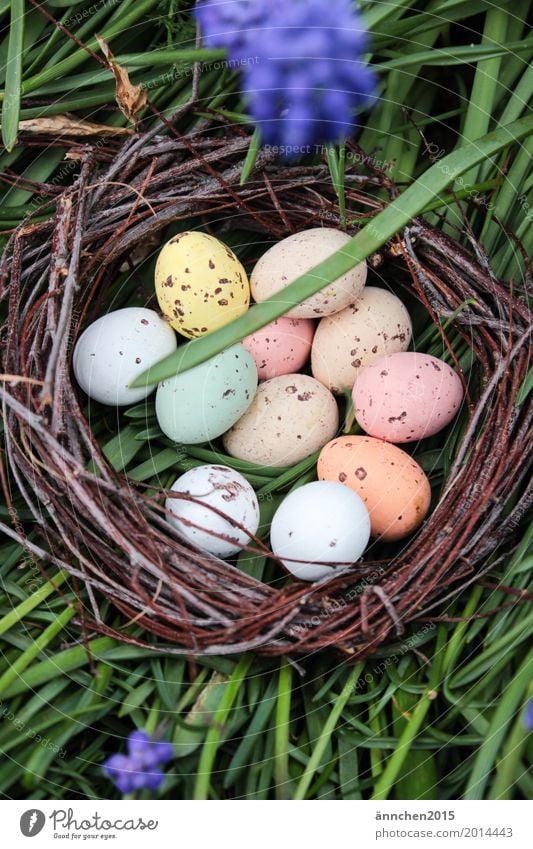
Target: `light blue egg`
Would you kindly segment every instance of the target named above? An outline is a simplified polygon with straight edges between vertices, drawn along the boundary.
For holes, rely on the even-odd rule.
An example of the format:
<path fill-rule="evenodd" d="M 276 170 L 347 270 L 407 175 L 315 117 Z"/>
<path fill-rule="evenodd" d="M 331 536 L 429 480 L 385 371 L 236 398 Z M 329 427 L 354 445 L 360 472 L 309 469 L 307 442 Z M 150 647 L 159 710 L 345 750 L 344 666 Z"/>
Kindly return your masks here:
<path fill-rule="evenodd" d="M 166 436 L 176 442 L 194 444 L 211 441 L 226 432 L 246 411 L 252 402 L 256 391 L 258 380 L 256 365 L 252 356 L 241 344 L 237 344 L 207 361 L 181 374 L 161 382 L 158 387 L 156 397 L 156 414 L 160 428 Z"/>

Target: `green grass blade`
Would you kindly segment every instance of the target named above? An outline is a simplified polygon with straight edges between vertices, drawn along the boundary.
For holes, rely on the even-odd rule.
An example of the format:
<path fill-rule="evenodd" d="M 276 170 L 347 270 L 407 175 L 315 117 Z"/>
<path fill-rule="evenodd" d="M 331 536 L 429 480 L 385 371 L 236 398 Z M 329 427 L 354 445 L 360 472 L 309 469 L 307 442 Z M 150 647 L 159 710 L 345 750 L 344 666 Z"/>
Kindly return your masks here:
<path fill-rule="evenodd" d="M 24 36 L 25 4 L 24 0 L 11 0 L 11 16 L 4 99 L 2 111 L 2 139 L 5 147 L 8 152 L 14 148 L 17 140 L 21 94 L 23 42 Z"/>
<path fill-rule="evenodd" d="M 290 798 L 289 769 L 289 736 L 292 684 L 292 671 L 289 663 L 284 660 L 280 664 L 278 695 L 276 710 L 275 745 L 275 765 L 274 770 L 276 786 L 276 797 L 281 800 Z"/>
<path fill-rule="evenodd" d="M 260 128 L 256 127 L 250 141 L 249 147 L 244 162 L 240 180 L 240 186 L 244 185 L 247 181 L 255 165 L 261 146 L 261 132 Z"/>
<path fill-rule="evenodd" d="M 213 719 L 212 725 L 207 734 L 199 761 L 194 794 L 195 800 L 202 800 L 208 798 L 212 772 L 217 751 L 226 721 L 252 661 L 251 657 L 243 656 L 240 660 L 227 684 L 218 708 Z"/>
<path fill-rule="evenodd" d="M 305 799 L 315 772 L 320 763 L 346 704 L 352 694 L 358 678 L 363 668 L 363 663 L 358 663 L 353 668 L 324 725 L 322 732 L 318 738 L 315 746 L 293 797 L 294 800 L 301 800 Z"/>
<path fill-rule="evenodd" d="M 500 747 L 506 736 L 508 727 L 513 719 L 531 679 L 533 674 L 533 653 L 529 653 L 525 659 L 505 691 L 500 697 L 486 736 L 478 751 L 463 799 L 483 799 L 484 790 L 489 779 Z"/>
<path fill-rule="evenodd" d="M 26 668 L 41 652 L 66 625 L 74 615 L 76 611 L 74 607 L 67 607 L 63 611 L 22 654 L 19 655 L 15 661 L 0 677 L 0 695 L 13 682 L 15 681 Z"/>
<path fill-rule="evenodd" d="M 376 782 L 372 796 L 372 800 L 382 801 L 388 799 L 418 733 L 433 701 L 437 695 L 435 688 L 440 680 L 442 664 L 442 653 L 445 636 L 445 632 L 442 628 L 439 633 L 429 679 L 428 687 L 418 702 L 398 741 L 398 745 L 389 759 L 384 770 Z"/>
<path fill-rule="evenodd" d="M 4 634 L 11 628 L 18 623 L 30 612 L 37 607 L 67 579 L 67 573 L 63 572 L 58 572 L 49 582 L 45 582 L 33 593 L 10 612 L 0 619 L 0 635 Z"/>

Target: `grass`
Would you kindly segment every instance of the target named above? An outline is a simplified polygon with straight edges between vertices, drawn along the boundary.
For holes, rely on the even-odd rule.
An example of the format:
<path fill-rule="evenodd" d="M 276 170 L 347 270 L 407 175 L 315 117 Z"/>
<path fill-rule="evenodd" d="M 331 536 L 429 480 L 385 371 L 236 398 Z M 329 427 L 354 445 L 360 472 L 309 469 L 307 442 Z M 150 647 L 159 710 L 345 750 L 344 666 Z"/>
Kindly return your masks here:
<path fill-rule="evenodd" d="M 73 590 L 66 574 L 55 575 L 61 596 L 41 577 L 20 545 L 7 538 L 0 543 L 0 771 L 0 792 L 8 797 L 34 799 L 119 798 L 100 770 L 104 758 L 120 749 L 134 725 L 160 732 L 175 744 L 176 756 L 160 795 L 165 798 L 332 799 L 531 798 L 533 783 L 527 768 L 533 749 L 521 719 L 533 677 L 527 642 L 532 622 L 527 606 L 516 604 L 485 618 L 469 619 L 509 600 L 502 592 L 476 585 L 449 605 L 445 612 L 465 622 L 413 625 L 409 633 L 352 668 L 331 651 L 299 659 L 297 664 L 248 656 L 181 659 L 153 639 L 153 649 L 141 649 L 89 634 L 89 656 L 74 622 Z M 481 0 L 398 0 L 392 4 L 364 0 L 359 6 L 373 33 L 372 54 L 380 79 L 380 102 L 364 120 L 358 143 L 398 181 L 400 197 L 350 244 L 352 263 L 373 250 L 420 210 L 459 239 L 465 238 L 456 202 L 489 255 L 496 273 L 522 285 L 524 266 L 504 227 L 517 233 L 532 253 L 531 125 L 525 117 L 533 91 L 533 44 L 525 23 L 532 3 L 492 5 Z M 0 72 L 3 76 L 0 228 L 4 233 L 38 207 L 38 192 L 28 184 L 11 185 L 5 174 L 60 185 L 72 179 L 59 151 L 17 143 L 17 121 L 72 112 L 89 120 L 125 127 L 126 120 L 116 107 L 112 77 L 94 56 L 55 27 L 27 0 L 0 1 Z M 132 0 L 99 6 L 89 1 L 73 4 L 45 4 L 97 56 L 96 33 L 107 39 L 115 56 L 128 67 L 132 81 L 147 86 L 151 104 L 167 115 L 188 98 L 193 60 L 219 61 L 220 53 L 196 51 L 187 2 L 174 2 L 174 16 L 162 0 Z M 155 487 L 191 464 L 221 460 L 203 447 L 188 448 L 176 459 L 142 404 L 122 416 L 118 434 L 112 417 L 103 415 L 94 428 L 111 465 Z M 213 109 L 240 121 L 247 120 L 236 76 L 230 69 L 207 70 L 202 81 L 200 106 L 183 128 Z M 294 469 L 266 470 L 232 461 L 261 492 L 264 523 L 281 493 L 312 474 L 312 457 Z M 495 560 L 490 580 L 519 590 L 527 587 L 532 564 L 531 527 L 518 531 L 514 553 L 502 564 Z M 461 421 L 445 445 L 430 443 L 417 457 L 439 490 L 453 456 Z M 346 158 L 344 148 L 330 148 L 325 159 L 343 210 Z M 203 358 L 240 331 L 235 326 L 184 348 Z M 419 316 L 416 336 L 423 349 L 443 356 L 436 332 Z M 242 559 L 243 568 L 269 577 L 264 559 Z M 253 135 L 244 179 L 248 179 L 259 142 Z M 466 351 L 456 347 L 465 369 L 475 368 Z M 315 284 L 309 279 L 295 283 L 295 296 Z M 338 274 L 338 257 L 322 270 Z M 147 110 L 143 116 L 146 127 L 158 120 Z M 6 507 L 0 505 L 0 520 L 10 518 Z M 122 283 L 121 299 L 128 300 L 128 286 Z"/>

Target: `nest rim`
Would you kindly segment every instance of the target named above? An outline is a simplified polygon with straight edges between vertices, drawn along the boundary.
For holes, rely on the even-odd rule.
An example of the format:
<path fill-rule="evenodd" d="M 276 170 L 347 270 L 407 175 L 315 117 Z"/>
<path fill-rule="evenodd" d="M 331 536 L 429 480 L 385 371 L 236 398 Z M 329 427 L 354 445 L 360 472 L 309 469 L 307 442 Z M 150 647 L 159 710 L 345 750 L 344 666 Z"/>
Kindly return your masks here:
<path fill-rule="evenodd" d="M 80 160 L 79 176 L 71 186 L 53 193 L 57 212 L 48 222 L 25 221 L 12 235 L 0 263 L 0 301 L 8 300 L 8 313 L 1 330 L 6 343 L 2 357 L 5 463 L 0 477 L 12 520 L 0 528 L 23 546 L 47 580 L 46 563 L 67 571 L 78 599 L 77 618 L 84 634 L 95 631 L 135 645 L 188 656 L 252 651 L 264 655 L 299 655 L 332 646 L 354 660 L 372 653 L 393 635 L 401 637 L 408 623 L 446 620 L 434 611 L 491 570 L 508 552 L 533 496 L 525 485 L 529 464 L 522 462 L 533 419 L 531 403 L 516 404 L 528 367 L 528 311 L 520 292 L 495 278 L 478 244 L 471 240 L 471 251 L 416 218 L 370 262 L 399 261 L 411 279 L 413 291 L 442 333 L 441 316 L 452 315 L 451 326 L 466 339 L 483 370 L 484 384 L 469 417 L 439 501 L 423 525 L 391 561 L 366 561 L 314 585 L 292 581 L 278 589 L 255 579 L 231 564 L 193 550 L 166 521 L 159 505 L 126 475 L 115 471 L 106 460 L 81 407 L 70 364 L 73 346 L 87 317 L 98 308 L 109 274 L 142 241 L 180 216 L 240 215 L 252 230 L 261 228 L 276 240 L 294 231 L 311 216 L 315 227 L 340 221 L 340 212 L 324 165 L 275 167 L 266 154 L 258 158 L 252 185 L 238 185 L 249 139 L 239 128 L 224 138 L 202 134 L 176 138 L 147 137 L 145 146 L 136 137 L 114 147 L 70 144 L 69 155 Z M 371 165 L 349 173 L 348 190 L 367 216 L 386 204 L 364 193 L 378 186 L 391 197 L 395 189 L 386 175 Z M 100 598 L 108 599 L 124 621 L 167 643 L 163 646 L 106 622 L 98 604 Z M 38 526 L 39 545 L 34 542 L 13 505 L 12 486 Z M 454 316 L 461 302 L 474 302 Z M 86 471 L 89 458 L 97 471 Z M 505 503 L 515 502 L 505 516 Z"/>

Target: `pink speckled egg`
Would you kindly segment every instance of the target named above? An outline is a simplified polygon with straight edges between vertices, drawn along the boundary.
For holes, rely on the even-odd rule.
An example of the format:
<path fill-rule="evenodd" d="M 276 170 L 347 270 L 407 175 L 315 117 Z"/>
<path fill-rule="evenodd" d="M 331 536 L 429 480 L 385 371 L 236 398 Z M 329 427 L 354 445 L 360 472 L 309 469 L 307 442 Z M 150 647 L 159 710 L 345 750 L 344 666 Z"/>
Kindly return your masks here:
<path fill-rule="evenodd" d="M 460 407 L 463 397 L 463 385 L 457 373 L 442 360 L 426 354 L 414 352 L 400 352 L 385 357 L 363 369 L 353 389 L 354 408 L 357 421 L 367 434 L 394 443 L 407 443 L 434 435 L 451 422 Z"/>
<path fill-rule="evenodd" d="M 283 375 L 298 372 L 305 364 L 309 356 L 314 332 L 314 321 L 307 319 L 297 319 L 286 317 L 280 317 L 244 339 L 242 343 L 255 360 L 260 381 Z"/>

